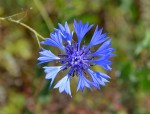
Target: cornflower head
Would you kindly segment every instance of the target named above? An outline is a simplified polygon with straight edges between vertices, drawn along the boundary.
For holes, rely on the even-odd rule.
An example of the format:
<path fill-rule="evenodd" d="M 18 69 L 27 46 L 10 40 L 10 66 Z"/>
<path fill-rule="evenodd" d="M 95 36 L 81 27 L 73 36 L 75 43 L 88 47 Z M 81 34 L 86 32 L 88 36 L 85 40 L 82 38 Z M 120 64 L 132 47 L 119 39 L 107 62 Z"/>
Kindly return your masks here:
<path fill-rule="evenodd" d="M 59 88 L 59 92 L 61 93 L 63 92 L 69 94 L 71 97 L 70 81 L 71 77 L 77 76 L 78 78 L 77 91 L 80 89 L 83 93 L 85 87 L 92 89 L 92 87 L 94 87 L 100 90 L 100 86 L 105 86 L 105 82 L 107 82 L 110 77 L 106 74 L 101 72 L 91 70 L 91 66 L 98 65 L 105 69 L 110 71 L 112 68 L 109 66 L 113 63 L 109 60 L 109 58 L 115 55 L 112 53 L 115 49 L 111 48 L 111 41 L 112 40 L 107 37 L 106 33 L 102 33 L 102 28 L 100 29 L 99 30 L 97 25 L 96 28 L 90 42 L 87 46 L 85 44 L 81 45 L 81 42 L 86 33 L 94 26 L 89 24 L 88 22 L 84 24 L 82 21 L 78 22 L 74 19 L 74 30 L 77 37 L 77 41 L 73 41 L 73 35 L 74 33 L 70 31 L 67 21 L 64 26 L 60 24 L 58 24 L 58 29 L 55 28 L 53 33 L 50 34 L 50 38 L 46 38 L 45 40 L 40 43 L 46 45 L 50 46 L 54 46 L 60 49 L 62 53 L 57 55 L 53 54 L 50 50 L 42 49 L 40 53 L 39 51 L 40 57 L 37 59 L 39 60 L 39 64 L 45 63 L 53 61 L 59 61 L 60 65 L 61 66 L 47 66 L 43 67 L 46 74 L 46 79 L 51 79 L 50 86 L 51 86 L 58 73 L 67 69 L 69 69 L 66 75 L 59 81 L 57 83 L 54 87 L 55 88 Z M 100 46 L 96 51 L 92 52 L 91 48 L 96 45 L 100 45 Z M 89 80 L 87 77 L 88 75 L 90 78 Z"/>

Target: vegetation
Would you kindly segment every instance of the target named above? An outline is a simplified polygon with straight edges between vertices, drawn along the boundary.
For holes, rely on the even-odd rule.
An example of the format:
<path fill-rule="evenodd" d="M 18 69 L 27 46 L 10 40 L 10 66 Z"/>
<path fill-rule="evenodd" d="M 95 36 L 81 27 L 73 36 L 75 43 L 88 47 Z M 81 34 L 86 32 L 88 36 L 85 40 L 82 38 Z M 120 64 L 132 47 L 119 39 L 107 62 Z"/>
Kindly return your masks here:
<path fill-rule="evenodd" d="M 146 114 L 150 113 L 150 68 L 150 11 L 150 5 L 149 0 L 74 0 L 2 0 L 0 2 L 0 114 L 75 114 Z M 38 53 L 40 49 L 38 44 L 43 38 L 49 37 L 50 32 L 53 32 L 53 27 L 57 28 L 59 23 L 64 24 L 66 20 L 72 28 L 73 20 L 75 19 L 94 24 L 104 28 L 104 32 L 107 32 L 112 39 L 112 47 L 116 49 L 114 53 L 118 56 L 112 58 L 113 63 L 111 72 L 106 72 L 112 77 L 106 87 L 102 87 L 98 90 L 91 91 L 87 89 L 83 93 L 81 92 L 76 93 L 75 89 L 77 81 L 76 78 L 71 80 L 71 86 L 74 90 L 72 93 L 73 97 L 72 98 L 64 94 L 60 94 L 57 89 L 48 88 L 50 80 L 45 80 L 45 75 L 41 65 L 37 65 L 39 55 Z M 94 29 L 86 36 L 89 42 Z M 105 71 L 99 67 L 94 68 L 100 71 Z M 57 49 L 52 48 L 53 52 Z"/>

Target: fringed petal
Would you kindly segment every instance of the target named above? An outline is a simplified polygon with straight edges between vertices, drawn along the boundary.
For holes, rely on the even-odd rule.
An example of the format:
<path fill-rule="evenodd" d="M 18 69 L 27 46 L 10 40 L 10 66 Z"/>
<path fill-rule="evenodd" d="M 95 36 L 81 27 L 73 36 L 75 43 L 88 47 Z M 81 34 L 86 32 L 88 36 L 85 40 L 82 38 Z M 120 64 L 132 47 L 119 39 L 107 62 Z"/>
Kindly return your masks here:
<path fill-rule="evenodd" d="M 74 27 L 76 34 L 78 38 L 78 44 L 80 45 L 81 42 L 86 33 L 93 27 L 93 25 L 89 25 L 89 23 L 88 22 L 84 24 L 83 25 L 82 21 L 78 22 L 75 20 L 74 21 Z"/>
<path fill-rule="evenodd" d="M 40 56 L 38 59 L 40 61 L 39 64 L 45 63 L 48 62 L 55 60 L 59 60 L 60 58 L 55 55 L 49 50 L 42 49 L 42 50 L 43 51 L 39 52 Z"/>
<path fill-rule="evenodd" d="M 67 75 L 59 81 L 54 87 L 55 88 L 59 88 L 59 91 L 60 93 L 65 92 L 65 93 L 70 95 L 72 98 L 70 87 L 70 77 Z"/>
<path fill-rule="evenodd" d="M 97 26 L 91 40 L 88 47 L 91 47 L 95 45 L 103 43 L 106 39 L 107 41 L 106 34 L 107 33 L 103 33 L 102 35 L 102 31 L 103 29 L 98 30 L 98 26 Z"/>
<path fill-rule="evenodd" d="M 54 67 L 43 67 L 46 74 L 45 80 L 46 79 L 51 79 L 51 81 L 50 86 L 51 86 L 56 76 L 61 69 L 62 66 L 58 66 Z"/>

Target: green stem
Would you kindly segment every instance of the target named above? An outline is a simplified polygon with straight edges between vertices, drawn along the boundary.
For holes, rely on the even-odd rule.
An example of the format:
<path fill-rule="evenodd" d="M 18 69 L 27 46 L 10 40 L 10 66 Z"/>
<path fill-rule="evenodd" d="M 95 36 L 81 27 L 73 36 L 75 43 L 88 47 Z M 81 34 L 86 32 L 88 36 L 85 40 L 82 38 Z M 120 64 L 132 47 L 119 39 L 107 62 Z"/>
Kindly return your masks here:
<path fill-rule="evenodd" d="M 17 20 L 12 19 L 12 18 L 7 17 L 5 18 L 0 18 L 0 20 L 4 21 L 5 20 L 18 24 L 22 26 L 23 26 L 28 29 L 32 32 L 37 36 L 43 40 L 44 40 L 44 37 L 37 32 L 32 28 L 25 24 Z"/>
<path fill-rule="evenodd" d="M 51 19 L 48 15 L 44 7 L 43 6 L 43 5 L 40 0 L 33 0 L 36 6 L 44 20 L 47 25 L 48 29 L 52 32 L 54 27 L 54 25 Z"/>

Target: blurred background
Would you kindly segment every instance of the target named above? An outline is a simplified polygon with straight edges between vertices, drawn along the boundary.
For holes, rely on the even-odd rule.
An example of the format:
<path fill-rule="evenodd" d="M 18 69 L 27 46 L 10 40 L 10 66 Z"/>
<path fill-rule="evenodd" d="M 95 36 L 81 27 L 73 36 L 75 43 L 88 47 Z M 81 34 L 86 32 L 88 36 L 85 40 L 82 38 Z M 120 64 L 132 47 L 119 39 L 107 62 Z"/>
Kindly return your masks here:
<path fill-rule="evenodd" d="M 64 94 L 60 94 L 57 89 L 48 88 L 50 81 L 44 79 L 45 75 L 42 68 L 42 65 L 37 65 L 39 55 L 38 53 L 40 49 L 34 34 L 26 28 L 18 24 L 7 21 L 0 21 L 0 114 L 150 114 L 150 53 L 150 0 L 0 0 L 0 17 L 6 17 L 21 12 L 26 12 L 13 17 L 17 19 L 24 17 L 21 21 L 34 29 L 40 34 L 45 37 L 49 37 L 49 33 L 53 31 L 53 27 L 58 27 L 57 22 L 64 24 L 67 20 L 71 29 L 74 18 L 86 22 L 97 25 L 104 28 L 104 32 L 108 32 L 108 36 L 112 38 L 112 46 L 116 49 L 114 53 L 118 56 L 112 58 L 113 63 L 112 68 L 114 69 L 110 72 L 104 71 L 111 76 L 110 83 L 107 83 L 106 86 L 101 88 L 101 90 L 94 90 L 92 92 L 86 88 L 83 94 L 82 92 L 75 93 L 76 85 L 71 81 L 73 98 Z M 90 39 L 93 31 L 90 31 L 86 38 L 87 43 Z M 96 67 L 94 68 L 102 71 L 104 70 Z"/>

